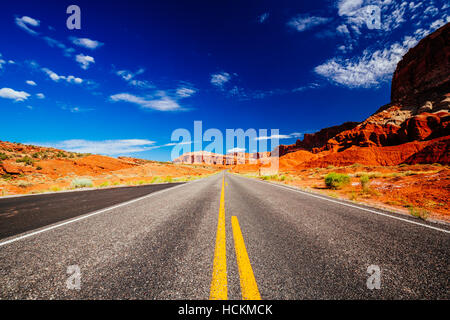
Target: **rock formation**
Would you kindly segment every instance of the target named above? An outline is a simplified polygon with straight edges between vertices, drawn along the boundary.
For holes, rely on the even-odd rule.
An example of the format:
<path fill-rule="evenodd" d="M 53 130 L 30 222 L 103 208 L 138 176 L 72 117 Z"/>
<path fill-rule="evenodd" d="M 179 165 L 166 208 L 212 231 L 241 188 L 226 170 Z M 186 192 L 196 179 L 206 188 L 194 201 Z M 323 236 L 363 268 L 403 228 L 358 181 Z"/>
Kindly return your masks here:
<path fill-rule="evenodd" d="M 450 23 L 447 24 L 423 39 L 413 48 L 409 50 L 398 64 L 393 76 L 391 92 L 391 103 L 383 106 L 371 116 L 361 123 L 348 122 L 341 125 L 323 129 L 316 133 L 305 135 L 303 141 L 299 140 L 293 145 L 281 145 L 279 149 L 281 155 L 300 150 L 306 150 L 315 153 L 326 151 L 341 152 L 352 147 L 379 147 L 396 146 L 410 142 L 430 140 L 450 135 Z M 415 161 L 436 160 L 435 162 L 448 163 L 448 156 L 423 155 L 409 158 L 409 162 Z M 428 147 L 422 152 L 440 152 L 448 149 L 442 147 L 449 140 L 440 140 L 438 147 Z"/>

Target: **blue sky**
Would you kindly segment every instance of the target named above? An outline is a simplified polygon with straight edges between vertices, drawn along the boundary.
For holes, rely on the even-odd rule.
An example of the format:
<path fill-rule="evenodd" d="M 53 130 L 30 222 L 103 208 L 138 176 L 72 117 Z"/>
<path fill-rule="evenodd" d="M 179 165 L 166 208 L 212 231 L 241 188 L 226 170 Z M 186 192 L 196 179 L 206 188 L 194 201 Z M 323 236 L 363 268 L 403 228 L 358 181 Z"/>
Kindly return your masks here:
<path fill-rule="evenodd" d="M 52 146 L 74 151 L 98 153 L 115 156 L 126 155 L 165 161 L 170 160 L 172 131 L 178 128 L 185 128 L 193 132 L 193 121 L 202 120 L 204 130 L 210 128 L 226 129 L 231 128 L 279 129 L 282 136 L 280 143 L 291 144 L 302 134 L 348 121 L 362 121 L 389 101 L 392 72 L 402 55 L 420 39 L 449 21 L 449 8 L 444 1 L 347 0 L 287 1 L 166 1 L 25 1 L 4 3 L 0 12 L 0 109 L 1 115 L 0 140 Z M 76 3 L 81 9 L 81 30 L 69 30 L 66 26 L 66 7 Z M 380 13 L 379 23 L 375 20 L 377 7 Z"/>

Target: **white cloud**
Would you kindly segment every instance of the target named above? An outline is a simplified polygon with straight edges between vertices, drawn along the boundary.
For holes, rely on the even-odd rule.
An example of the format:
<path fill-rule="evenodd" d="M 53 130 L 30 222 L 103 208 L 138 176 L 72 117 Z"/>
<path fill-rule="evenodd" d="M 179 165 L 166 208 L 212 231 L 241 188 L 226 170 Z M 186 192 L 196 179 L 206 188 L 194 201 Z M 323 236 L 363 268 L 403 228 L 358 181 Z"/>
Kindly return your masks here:
<path fill-rule="evenodd" d="M 369 29 L 376 29 L 390 32 L 398 27 L 407 21 L 404 16 L 407 9 L 414 10 L 417 6 L 412 3 L 388 0 L 372 0 L 368 1 L 358 0 L 341 0 L 337 2 L 338 14 L 347 21 L 345 21 L 349 30 L 353 31 L 353 36 L 357 38 L 362 34 L 360 29 L 366 27 Z"/>
<path fill-rule="evenodd" d="M 318 74 L 326 78 L 332 82 L 353 88 L 356 87 L 363 87 L 365 88 L 377 86 L 382 82 L 390 79 L 397 64 L 405 53 L 418 42 L 417 38 L 406 36 L 402 42 L 396 42 L 387 48 L 378 50 L 372 52 L 367 49 L 363 52 L 362 56 L 351 59 L 332 58 L 323 64 L 316 67 L 314 71 Z"/>
<path fill-rule="evenodd" d="M 255 140 L 263 140 L 280 139 L 286 139 L 293 138 L 289 135 L 272 135 L 270 136 L 264 136 L 256 137 Z"/>
<path fill-rule="evenodd" d="M 27 100 L 30 95 L 26 92 L 22 91 L 17 91 L 13 89 L 9 88 L 4 88 L 0 89 L 0 96 L 1 98 L 10 99 L 16 101 L 22 101 Z"/>
<path fill-rule="evenodd" d="M 89 66 L 91 63 L 95 63 L 95 59 L 93 57 L 86 55 L 82 54 L 78 54 L 77 56 L 76 54 L 76 61 L 80 64 L 81 68 L 85 70 L 89 68 Z"/>
<path fill-rule="evenodd" d="M 262 14 L 258 17 L 259 24 L 260 23 L 264 23 L 264 21 L 266 21 L 269 16 L 269 13 L 264 13 Z"/>
<path fill-rule="evenodd" d="M 59 41 L 48 36 L 40 36 L 39 33 L 29 27 L 37 27 L 40 25 L 40 21 L 26 16 L 21 17 L 23 18 L 15 18 L 15 23 L 21 28 L 29 33 L 33 35 L 39 36 L 39 38 L 43 39 L 50 47 L 54 47 L 62 49 L 66 57 L 70 57 L 74 53 L 74 49 L 66 46 L 65 44 Z"/>
<path fill-rule="evenodd" d="M 349 34 L 349 31 L 346 25 L 344 24 L 340 25 L 336 28 L 336 29 L 338 33 L 343 34 Z"/>
<path fill-rule="evenodd" d="M 315 89 L 320 87 L 320 85 L 316 83 L 311 83 L 309 84 L 304 86 L 298 87 L 292 90 L 292 92 L 302 92 L 309 89 Z"/>
<path fill-rule="evenodd" d="M 84 81 L 81 78 L 75 77 L 71 75 L 70 75 L 66 77 L 65 76 L 65 80 L 70 83 L 73 83 L 80 84 Z"/>
<path fill-rule="evenodd" d="M 181 87 L 177 89 L 176 92 L 177 97 L 182 98 L 186 98 L 191 96 L 197 92 L 194 89 L 185 87 Z"/>
<path fill-rule="evenodd" d="M 42 68 L 41 70 L 47 74 L 50 78 L 52 80 L 56 82 L 57 82 L 62 79 L 63 80 L 67 81 L 69 83 L 81 84 L 83 81 L 81 78 L 70 75 L 69 76 L 65 76 L 59 75 L 47 68 Z"/>
<path fill-rule="evenodd" d="M 304 133 L 300 132 L 294 132 L 290 134 L 291 137 L 296 138 L 300 138 L 304 136 Z"/>
<path fill-rule="evenodd" d="M 63 50 L 65 56 L 68 57 L 72 56 L 72 55 L 75 50 L 72 48 L 66 46 L 66 45 L 59 41 L 50 37 L 46 36 L 45 36 L 41 38 L 44 40 L 45 40 L 50 47 L 54 47 L 59 48 Z"/>
<path fill-rule="evenodd" d="M 135 77 L 136 76 L 141 74 L 145 72 L 145 70 L 144 68 L 140 68 L 139 70 L 134 73 L 130 71 L 126 70 L 120 70 L 115 72 L 116 74 L 116 75 L 120 76 L 123 80 L 128 81 L 129 81 Z"/>
<path fill-rule="evenodd" d="M 221 87 L 231 79 L 231 75 L 229 73 L 225 72 L 219 72 L 221 73 L 211 74 L 211 79 L 210 81 L 214 86 Z"/>
<path fill-rule="evenodd" d="M 145 89 L 154 88 L 155 86 L 148 81 L 144 80 L 139 80 L 133 79 L 129 81 L 128 84 L 132 86 Z"/>
<path fill-rule="evenodd" d="M 37 32 L 31 29 L 30 26 L 34 27 L 38 27 L 40 25 L 40 21 L 27 16 L 23 16 L 22 18 L 15 18 L 15 22 L 17 26 L 18 26 L 29 33 L 35 35 L 37 34 Z"/>
<path fill-rule="evenodd" d="M 163 91 L 159 91 L 156 97 L 150 99 L 137 96 L 127 93 L 121 93 L 110 96 L 111 101 L 116 102 L 127 102 L 139 105 L 143 108 L 156 110 L 161 111 L 173 111 L 181 109 L 180 105 L 173 99 L 167 96 Z"/>
<path fill-rule="evenodd" d="M 340 16 L 347 15 L 351 14 L 351 13 L 360 8 L 363 2 L 363 0 L 340 0 L 338 3 L 338 13 Z"/>
<path fill-rule="evenodd" d="M 31 80 L 27 80 L 26 82 L 28 85 L 35 86 L 37 85 L 36 82 L 35 82 Z"/>
<path fill-rule="evenodd" d="M 125 81 L 131 86 L 143 89 L 147 89 L 154 88 L 156 87 L 150 82 L 146 80 L 141 80 L 133 79 L 137 76 L 144 73 L 146 69 L 142 68 L 139 68 L 136 72 L 132 72 L 128 70 L 119 70 L 114 72 L 116 75 L 120 77 Z"/>
<path fill-rule="evenodd" d="M 83 38 L 71 37 L 70 39 L 75 45 L 86 48 L 94 50 L 102 46 L 103 44 L 104 43 L 94 40 L 92 40 L 88 38 Z"/>
<path fill-rule="evenodd" d="M 438 9 L 432 5 L 430 6 L 429 6 L 424 10 L 423 14 L 426 15 L 434 16 L 438 14 L 439 13 L 439 9 Z"/>
<path fill-rule="evenodd" d="M 44 99 L 45 97 L 46 96 L 42 93 L 37 93 L 36 96 L 38 99 Z"/>
<path fill-rule="evenodd" d="M 435 30 L 441 27 L 447 23 L 450 22 L 450 16 L 448 16 L 447 15 L 446 20 L 442 19 L 439 19 L 435 21 L 430 25 L 430 29 L 434 31 Z"/>
<path fill-rule="evenodd" d="M 59 75 L 47 68 L 43 68 L 42 70 L 49 76 L 51 80 L 55 81 L 55 82 L 60 80 L 62 78 Z"/>
<path fill-rule="evenodd" d="M 414 12 L 415 10 L 421 6 L 422 6 L 422 4 L 424 3 L 420 2 L 416 4 L 414 2 L 410 2 L 409 5 L 409 9 Z"/>
<path fill-rule="evenodd" d="M 313 27 L 327 23 L 333 19 L 329 18 L 315 16 L 311 16 L 304 14 L 300 15 L 298 15 L 298 16 L 291 19 L 288 23 L 289 26 L 295 29 L 300 32 L 313 28 Z"/>
<path fill-rule="evenodd" d="M 235 153 L 244 152 L 247 150 L 244 148 L 238 148 L 237 147 L 227 150 L 228 153 Z"/>
<path fill-rule="evenodd" d="M 151 149 L 151 146 L 156 142 L 144 139 L 130 139 L 112 140 L 94 141 L 79 139 L 75 139 L 52 143 L 39 143 L 39 145 L 61 149 L 73 152 L 84 153 L 89 153 L 109 155 L 127 154 L 146 151 Z"/>

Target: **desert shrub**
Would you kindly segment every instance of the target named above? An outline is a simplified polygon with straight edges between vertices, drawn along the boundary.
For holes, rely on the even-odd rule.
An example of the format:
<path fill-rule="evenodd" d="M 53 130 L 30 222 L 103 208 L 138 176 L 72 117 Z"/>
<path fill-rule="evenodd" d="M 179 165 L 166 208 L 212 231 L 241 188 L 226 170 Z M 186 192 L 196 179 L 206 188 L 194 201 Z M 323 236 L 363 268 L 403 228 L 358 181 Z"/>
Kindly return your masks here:
<path fill-rule="evenodd" d="M 8 180 L 12 179 L 12 175 L 7 173 L 0 176 L 0 177 L 5 180 Z"/>
<path fill-rule="evenodd" d="M 102 183 L 99 185 L 100 188 L 107 187 L 111 184 L 107 181 Z"/>
<path fill-rule="evenodd" d="M 405 163 L 404 163 L 403 163 L 398 166 L 400 167 L 405 167 L 409 165 Z"/>
<path fill-rule="evenodd" d="M 42 170 L 42 167 L 41 166 L 37 166 L 36 169 L 37 170 Z"/>
<path fill-rule="evenodd" d="M 336 168 L 332 165 L 329 165 L 325 168 L 330 169 Z"/>
<path fill-rule="evenodd" d="M 34 162 L 30 157 L 26 156 L 25 157 L 17 159 L 16 160 L 17 163 L 25 163 L 27 165 L 33 165 Z"/>
<path fill-rule="evenodd" d="M 369 187 L 370 179 L 369 175 L 363 175 L 360 177 L 360 181 L 363 191 L 368 191 Z"/>
<path fill-rule="evenodd" d="M 283 175 L 280 176 L 276 174 L 272 175 L 269 175 L 261 176 L 261 179 L 266 180 L 272 180 L 283 181 L 287 178 Z"/>
<path fill-rule="evenodd" d="M 91 187 L 93 186 L 92 180 L 87 178 L 76 178 L 72 180 L 72 187 L 76 188 Z"/>
<path fill-rule="evenodd" d="M 350 166 L 350 167 L 354 168 L 358 167 L 362 167 L 362 165 L 358 163 L 355 163 Z"/>
<path fill-rule="evenodd" d="M 21 188 L 26 188 L 32 186 L 32 184 L 28 182 L 25 181 L 21 181 L 17 183 L 17 186 Z"/>
<path fill-rule="evenodd" d="M 162 178 L 158 176 L 154 176 L 156 177 L 153 177 L 150 183 L 160 183 L 164 182 Z"/>
<path fill-rule="evenodd" d="M 429 216 L 429 212 L 423 209 L 420 210 L 415 208 L 414 206 L 410 206 L 409 209 L 410 214 L 415 217 L 419 218 L 423 220 L 427 220 Z"/>
<path fill-rule="evenodd" d="M 404 172 L 405 177 L 406 176 L 416 175 L 420 174 L 418 172 L 407 170 L 409 171 Z"/>
<path fill-rule="evenodd" d="M 8 158 L 8 156 L 4 153 L 0 153 L 0 160 L 7 160 Z"/>
<path fill-rule="evenodd" d="M 325 183 L 328 188 L 335 189 L 339 189 L 350 182 L 350 178 L 348 175 L 344 174 L 336 173 L 333 172 L 328 174 L 325 177 Z"/>
<path fill-rule="evenodd" d="M 440 163 L 434 163 L 431 165 L 436 166 L 442 167 L 442 164 Z"/>
<path fill-rule="evenodd" d="M 39 158 L 39 152 L 38 154 L 37 152 L 33 154 L 32 157 L 35 158 Z"/>

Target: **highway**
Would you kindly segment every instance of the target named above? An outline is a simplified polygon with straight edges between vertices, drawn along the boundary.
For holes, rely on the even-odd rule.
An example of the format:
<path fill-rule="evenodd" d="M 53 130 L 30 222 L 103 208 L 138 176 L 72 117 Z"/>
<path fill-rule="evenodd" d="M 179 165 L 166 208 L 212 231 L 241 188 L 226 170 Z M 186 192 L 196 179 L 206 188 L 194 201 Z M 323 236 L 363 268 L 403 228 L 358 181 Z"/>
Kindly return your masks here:
<path fill-rule="evenodd" d="M 0 199 L 0 299 L 315 299 L 449 299 L 450 229 L 448 225 L 425 222 L 407 216 L 389 213 L 285 187 L 224 172 L 188 183 L 61 193 Z M 380 269 L 379 289 L 368 289 L 368 266 L 376 266 Z M 78 288 L 68 288 L 68 266 L 77 266 L 81 274 Z"/>

